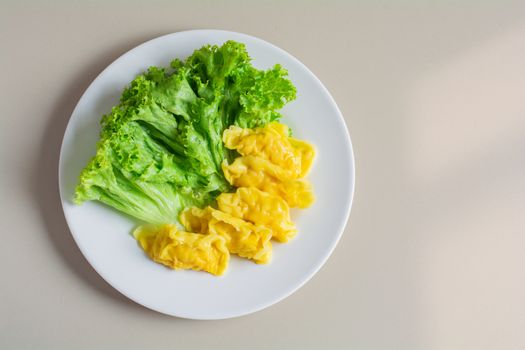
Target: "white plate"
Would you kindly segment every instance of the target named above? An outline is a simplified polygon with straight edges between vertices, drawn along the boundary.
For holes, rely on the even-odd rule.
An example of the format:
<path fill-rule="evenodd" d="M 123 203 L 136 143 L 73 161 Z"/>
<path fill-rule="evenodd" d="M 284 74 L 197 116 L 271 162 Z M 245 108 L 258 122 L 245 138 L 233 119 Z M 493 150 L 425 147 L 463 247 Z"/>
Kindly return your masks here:
<path fill-rule="evenodd" d="M 335 102 L 321 82 L 298 60 L 286 52 L 264 41 L 244 34 L 214 30 L 196 30 L 171 34 L 151 40 L 131 50 L 112 63 L 92 82 L 79 101 L 71 117 L 63 139 L 59 168 L 59 186 L 64 213 L 73 237 L 87 260 L 106 281 L 123 294 L 136 302 L 156 311 L 175 316 L 196 319 L 221 319 L 245 315 L 265 308 L 289 296 L 311 278 L 327 260 L 341 236 L 349 215 L 354 189 L 354 161 L 350 139 L 342 116 Z M 315 144 L 318 151 L 317 160 L 309 177 L 316 193 L 317 201 L 311 208 L 291 213 L 299 231 L 295 239 L 287 244 L 274 243 L 273 263 L 266 265 L 257 265 L 249 261 L 233 257 L 225 276 L 216 277 L 203 272 L 170 270 L 148 259 L 130 234 L 135 224 L 131 219 L 97 202 L 88 202 L 76 207 L 71 201 L 81 170 L 95 153 L 101 116 L 109 111 L 117 103 L 123 88 L 137 75 L 152 65 L 165 66 L 175 57 L 184 58 L 205 44 L 221 44 L 228 40 L 234 40 L 245 43 L 256 67 L 269 68 L 278 62 L 288 69 L 290 78 L 297 88 L 297 99 L 283 109 L 283 122 L 292 127 L 295 136 Z"/>

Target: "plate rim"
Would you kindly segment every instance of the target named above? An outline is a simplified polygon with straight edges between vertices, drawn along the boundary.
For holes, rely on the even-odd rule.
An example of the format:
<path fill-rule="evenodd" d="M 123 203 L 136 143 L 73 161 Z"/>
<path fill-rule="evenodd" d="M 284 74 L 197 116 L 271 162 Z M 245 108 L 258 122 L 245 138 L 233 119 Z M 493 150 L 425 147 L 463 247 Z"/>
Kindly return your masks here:
<path fill-rule="evenodd" d="M 327 88 L 313 72 L 295 56 L 281 48 L 261 38 L 240 32 L 217 29 L 192 29 L 165 34 L 145 41 L 133 47 L 116 58 L 99 73 L 88 85 L 83 91 L 68 119 L 67 125 L 64 131 L 60 145 L 58 168 L 58 184 L 61 207 L 70 233 L 83 256 L 89 264 L 102 279 L 121 294 L 131 301 L 149 309 L 163 314 L 179 318 L 199 320 L 214 320 L 234 318 L 248 315 L 260 311 L 280 302 L 293 294 L 313 278 L 325 264 L 337 246 L 348 224 L 355 193 L 355 157 L 350 134 L 342 113 L 333 97 Z M 258 304 L 250 309 L 226 315 L 222 317 L 198 317 L 168 312 L 149 303 L 130 296 L 126 291 L 110 282 L 103 272 L 96 267 L 85 252 L 73 231 L 64 203 L 68 201 L 64 194 L 62 173 L 63 165 L 63 148 L 66 137 L 71 126 L 71 121 L 88 90 L 118 62 L 122 59 L 154 41 L 164 40 L 168 37 L 195 34 L 215 34 L 213 33 L 230 34 L 240 37 L 244 37 L 270 47 L 291 58 L 303 70 L 312 77 L 322 90 L 337 113 L 338 122 L 343 126 L 345 138 L 344 142 L 348 150 L 348 162 L 350 169 L 349 193 L 345 196 L 344 216 L 339 223 L 337 233 L 331 245 L 318 260 L 317 264 L 304 275 L 300 282 L 280 295 L 269 300 Z"/>

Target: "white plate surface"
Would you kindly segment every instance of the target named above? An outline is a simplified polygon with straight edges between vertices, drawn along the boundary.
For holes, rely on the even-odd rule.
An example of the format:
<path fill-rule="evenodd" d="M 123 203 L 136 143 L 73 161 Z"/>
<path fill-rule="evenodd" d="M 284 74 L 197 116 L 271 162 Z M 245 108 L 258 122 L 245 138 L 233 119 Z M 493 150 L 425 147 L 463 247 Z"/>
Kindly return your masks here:
<path fill-rule="evenodd" d="M 289 296 L 311 278 L 325 262 L 341 237 L 350 212 L 354 188 L 354 161 L 350 139 L 342 116 L 335 102 L 321 82 L 298 60 L 286 52 L 264 41 L 244 34 L 215 30 L 196 30 L 165 35 L 142 44 L 123 55 L 106 68 L 91 84 L 80 99 L 71 117 L 63 139 L 59 168 L 59 182 L 61 199 L 65 216 L 74 239 L 89 262 L 106 281 L 123 294 L 136 302 L 156 311 L 175 316 L 196 319 L 221 319 L 245 315 L 265 308 Z M 283 109 L 283 122 L 292 127 L 295 136 L 315 144 L 318 152 L 316 162 L 309 176 L 317 197 L 316 204 L 305 210 L 294 210 L 292 214 L 299 231 L 295 239 L 287 244 L 274 243 L 273 262 L 268 265 L 257 265 L 247 260 L 232 257 L 228 271 L 220 278 L 203 272 L 170 270 L 148 259 L 130 234 L 135 224 L 131 219 L 97 202 L 88 202 L 78 207 L 71 202 L 81 170 L 95 153 L 100 118 L 117 103 L 123 88 L 137 75 L 152 65 L 167 66 L 173 58 L 184 58 L 205 44 L 221 44 L 228 40 L 234 40 L 245 43 L 256 67 L 265 69 L 279 63 L 288 69 L 290 78 L 297 88 L 297 98 Z"/>

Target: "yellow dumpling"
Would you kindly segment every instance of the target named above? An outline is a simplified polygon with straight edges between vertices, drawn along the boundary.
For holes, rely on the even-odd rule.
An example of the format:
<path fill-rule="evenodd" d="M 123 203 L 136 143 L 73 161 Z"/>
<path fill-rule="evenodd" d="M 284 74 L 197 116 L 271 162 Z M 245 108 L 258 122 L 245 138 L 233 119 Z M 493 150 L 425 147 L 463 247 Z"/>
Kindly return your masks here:
<path fill-rule="evenodd" d="M 223 141 L 226 147 L 230 149 L 234 149 L 243 156 L 257 156 L 266 159 L 277 166 L 287 170 L 291 178 L 298 178 L 306 176 L 313 162 L 315 155 L 314 147 L 306 142 L 289 137 L 289 129 L 286 125 L 274 122 L 263 128 L 247 129 L 243 129 L 237 126 L 233 126 L 226 130 L 223 135 Z"/>
<path fill-rule="evenodd" d="M 272 246 L 270 240 L 272 236 L 271 230 L 263 226 L 257 226 L 251 223 L 221 211 L 208 207 L 204 209 L 193 207 L 182 212 L 180 216 L 180 220 L 187 230 L 206 234 L 216 234 L 225 238 L 228 250 L 233 254 L 250 259 L 259 264 L 265 264 L 271 261 L 272 253 Z"/>
<path fill-rule="evenodd" d="M 217 234 L 210 234 L 206 235 L 195 233 L 180 231 L 173 225 L 167 225 L 157 226 L 140 226 L 133 232 L 134 236 L 146 253 L 152 260 L 174 269 L 184 269 L 203 270 L 215 275 L 223 275 L 228 266 L 229 258 L 229 252 L 227 248 L 226 241 L 223 237 Z"/>
<path fill-rule="evenodd" d="M 241 186 L 235 193 L 224 193 L 217 197 L 217 204 L 220 210 L 235 217 L 246 220 L 258 226 L 265 226 L 271 229 L 273 237 L 280 242 L 286 242 L 295 236 L 297 230 L 290 218 L 289 207 L 287 203 L 280 197 L 266 192 L 261 191 L 253 187 L 246 188 Z"/>
<path fill-rule="evenodd" d="M 305 208 L 311 205 L 315 200 L 312 188 L 309 182 L 304 179 L 295 179 L 288 176 L 287 171 L 263 158 L 255 156 L 238 157 L 232 164 L 223 163 L 222 168 L 226 179 L 233 185 L 237 187 L 254 187 L 260 190 L 280 197 L 286 201 L 290 207 L 294 207 Z"/>
<path fill-rule="evenodd" d="M 289 130 L 286 125 L 273 122 L 263 128 L 245 129 L 233 126 L 226 130 L 223 135 L 223 142 L 227 148 L 236 150 L 242 156 L 235 159 L 233 163 L 229 164 L 225 161 L 222 165 L 223 172 L 227 180 L 236 187 L 254 187 L 266 192 L 277 195 L 286 200 L 290 207 L 296 207 L 305 208 L 311 205 L 315 199 L 312 189 L 308 181 L 302 179 L 309 172 L 315 157 L 315 151 L 313 146 L 304 141 L 289 137 Z"/>

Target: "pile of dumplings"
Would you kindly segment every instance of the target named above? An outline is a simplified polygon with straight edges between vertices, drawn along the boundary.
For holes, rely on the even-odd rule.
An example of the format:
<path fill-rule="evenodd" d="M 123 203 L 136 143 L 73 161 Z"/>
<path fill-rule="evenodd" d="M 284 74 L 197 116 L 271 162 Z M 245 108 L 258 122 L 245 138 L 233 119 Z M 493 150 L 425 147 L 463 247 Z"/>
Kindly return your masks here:
<path fill-rule="evenodd" d="M 261 128 L 247 129 L 233 126 L 223 132 L 223 142 L 228 149 L 236 150 L 240 156 L 229 165 L 226 161 L 221 165 L 224 175 L 228 182 L 236 188 L 235 193 L 221 193 L 217 198 L 216 207 L 209 206 L 205 208 L 188 208 L 181 212 L 179 220 L 185 230 L 181 230 L 178 226 L 171 224 L 156 226 L 139 226 L 133 234 L 148 256 L 155 261 L 174 269 L 189 269 L 206 271 L 214 275 L 224 275 L 229 263 L 231 253 L 259 264 L 268 264 L 272 257 L 272 240 L 282 243 L 290 241 L 297 233 L 296 227 L 290 217 L 290 208 L 306 208 L 312 204 L 315 199 L 311 185 L 305 178 L 311 168 L 315 155 L 315 149 L 311 144 L 289 136 L 290 130 L 286 125 L 275 122 Z"/>

